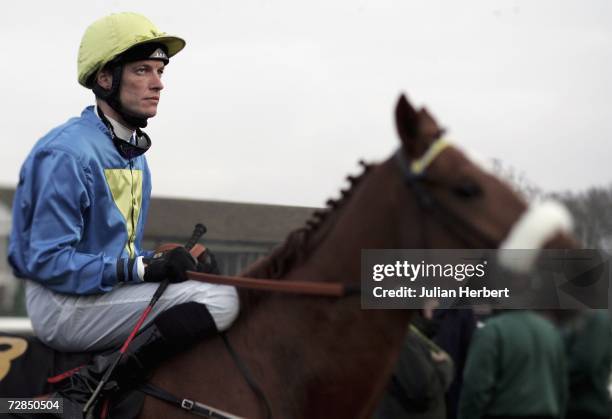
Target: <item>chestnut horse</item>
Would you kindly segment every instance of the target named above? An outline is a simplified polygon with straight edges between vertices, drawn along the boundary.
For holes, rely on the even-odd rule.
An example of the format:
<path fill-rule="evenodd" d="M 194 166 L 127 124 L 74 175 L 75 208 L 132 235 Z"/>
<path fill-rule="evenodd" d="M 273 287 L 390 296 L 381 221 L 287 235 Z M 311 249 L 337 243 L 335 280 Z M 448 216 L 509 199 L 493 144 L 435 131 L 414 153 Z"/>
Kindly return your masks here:
<path fill-rule="evenodd" d="M 333 282 L 357 285 L 360 280 L 360 255 L 362 249 L 411 248 L 498 248 L 528 209 L 527 204 L 505 184 L 473 163 L 455 146 L 440 147 L 442 131 L 425 109 L 415 110 L 402 95 L 396 107 L 396 122 L 401 144 L 397 153 L 379 165 L 364 164 L 363 175 L 348 178 L 351 184 L 339 200 L 328 201 L 329 208 L 316 212 L 306 226 L 291 233 L 281 247 L 242 273 L 244 277 Z M 315 418 L 352 419 L 369 417 L 384 389 L 394 366 L 410 314 L 403 310 L 361 310 L 359 294 L 336 298 L 240 290 L 241 314 L 226 336 L 268 401 L 273 418 Z M 155 373 L 151 382 L 180 398 L 189 398 L 240 417 L 266 418 L 265 405 L 248 384 L 219 337 L 204 342 L 161 366 Z M 147 397 L 140 418 L 191 418 L 192 414 L 157 399 Z M 574 247 L 574 239 L 562 232 L 553 232 L 547 241 L 550 248 Z"/>

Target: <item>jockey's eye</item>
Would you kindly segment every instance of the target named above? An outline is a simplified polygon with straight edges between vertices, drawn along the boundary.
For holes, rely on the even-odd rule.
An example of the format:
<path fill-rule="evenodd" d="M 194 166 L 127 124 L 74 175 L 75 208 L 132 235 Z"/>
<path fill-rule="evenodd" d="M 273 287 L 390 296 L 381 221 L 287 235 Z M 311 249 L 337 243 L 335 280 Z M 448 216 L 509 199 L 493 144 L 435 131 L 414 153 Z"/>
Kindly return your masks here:
<path fill-rule="evenodd" d="M 451 188 L 453 193 L 457 196 L 465 199 L 474 198 L 482 195 L 482 190 L 479 185 L 469 180 L 463 180 L 460 184 L 456 185 Z"/>

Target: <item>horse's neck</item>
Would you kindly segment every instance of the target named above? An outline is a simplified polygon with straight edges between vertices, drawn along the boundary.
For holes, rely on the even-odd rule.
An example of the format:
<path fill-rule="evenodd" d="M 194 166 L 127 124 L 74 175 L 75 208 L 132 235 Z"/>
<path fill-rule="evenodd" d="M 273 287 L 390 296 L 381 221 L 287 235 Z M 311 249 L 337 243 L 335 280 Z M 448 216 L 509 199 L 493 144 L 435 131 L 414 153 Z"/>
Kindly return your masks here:
<path fill-rule="evenodd" d="M 373 409 L 376 398 L 384 389 L 404 336 L 408 313 L 397 310 L 361 310 L 359 295 L 342 298 L 291 296 L 274 293 L 252 298 L 253 293 L 246 292 L 241 314 L 228 333 L 228 337 L 270 400 L 275 417 L 290 418 L 332 417 L 338 419 L 359 418 Z M 395 178 L 387 179 L 383 171 L 366 177 L 350 197 L 312 235 L 311 248 L 316 242 L 316 249 L 308 249 L 305 261 L 288 272 L 285 279 L 359 282 L 360 253 L 362 248 L 377 248 L 394 247 L 397 228 L 393 194 L 398 194 Z M 160 374 L 159 381 L 177 376 L 177 370 L 184 370 L 186 376 L 195 371 L 208 371 L 208 377 L 220 377 L 210 383 L 204 380 L 194 396 L 235 413 L 254 417 L 261 406 L 217 341 L 201 346 L 189 356 L 179 360 Z"/>
<path fill-rule="evenodd" d="M 275 384 L 284 393 L 281 410 L 284 417 L 314 417 L 355 418 L 374 403 L 373 399 L 384 387 L 404 333 L 407 317 L 406 312 L 374 311 L 361 310 L 359 296 L 336 299 L 325 298 L 289 297 L 274 295 L 263 301 L 235 331 L 236 335 L 246 336 L 260 333 L 260 338 L 251 340 L 250 350 L 260 352 L 260 357 L 267 359 L 272 370 L 278 373 Z M 402 185 L 395 177 L 389 176 L 390 166 L 373 169 L 383 171 L 363 180 L 350 197 L 327 221 L 312 238 L 311 248 L 316 242 L 316 249 L 309 249 L 307 260 L 288 272 L 285 278 L 318 281 L 359 282 L 361 248 L 393 248 L 397 239 L 397 200 L 392 196 Z"/>
<path fill-rule="evenodd" d="M 415 205 L 401 207 L 401 201 L 398 196 L 404 195 L 404 186 L 399 176 L 393 172 L 394 168 L 390 161 L 372 169 L 372 173 L 358 186 L 344 207 L 337 211 L 331 227 L 323 226 L 328 229 L 323 240 L 319 240 L 316 248 L 311 250 L 308 260 L 301 266 L 296 268 L 289 276 L 307 278 L 309 274 L 317 275 L 312 280 L 353 281 L 360 278 L 360 261 L 362 249 L 380 249 L 402 247 L 414 247 L 416 243 L 400 243 L 399 229 L 406 226 L 400 224 L 406 212 L 417 210 Z"/>

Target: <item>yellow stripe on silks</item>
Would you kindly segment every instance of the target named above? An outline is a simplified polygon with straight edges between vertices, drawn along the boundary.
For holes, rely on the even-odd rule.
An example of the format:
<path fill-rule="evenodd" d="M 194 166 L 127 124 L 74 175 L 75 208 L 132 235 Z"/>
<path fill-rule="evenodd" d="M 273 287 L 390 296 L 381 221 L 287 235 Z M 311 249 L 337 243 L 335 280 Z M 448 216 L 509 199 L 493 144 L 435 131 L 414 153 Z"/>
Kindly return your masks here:
<path fill-rule="evenodd" d="M 425 170 L 446 147 L 450 146 L 450 143 L 444 139 L 439 139 L 432 143 L 424 155 L 420 159 L 416 160 L 411 163 L 411 170 L 413 174 L 418 175 L 422 174 Z"/>
<path fill-rule="evenodd" d="M 105 176 L 113 197 L 115 203 L 125 220 L 128 240 L 126 244 L 126 249 L 130 257 L 135 257 L 135 252 L 134 243 L 136 234 L 135 230 L 137 226 L 142 203 L 142 170 L 118 169 L 105 169 Z"/>

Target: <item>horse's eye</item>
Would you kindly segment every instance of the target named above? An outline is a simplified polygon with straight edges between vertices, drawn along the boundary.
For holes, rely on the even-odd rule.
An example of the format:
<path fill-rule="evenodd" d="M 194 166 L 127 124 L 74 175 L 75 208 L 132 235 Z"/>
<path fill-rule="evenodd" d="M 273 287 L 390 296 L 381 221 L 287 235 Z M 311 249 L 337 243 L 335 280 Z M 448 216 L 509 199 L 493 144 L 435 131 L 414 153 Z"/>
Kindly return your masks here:
<path fill-rule="evenodd" d="M 474 198 L 482 195 L 482 190 L 479 185 L 471 181 L 464 181 L 460 184 L 452 187 L 452 192 L 457 196 L 461 198 Z"/>

